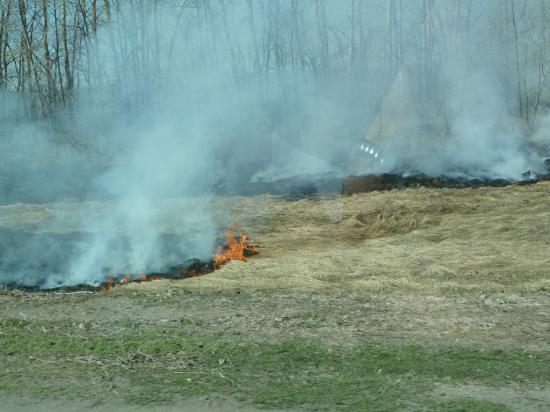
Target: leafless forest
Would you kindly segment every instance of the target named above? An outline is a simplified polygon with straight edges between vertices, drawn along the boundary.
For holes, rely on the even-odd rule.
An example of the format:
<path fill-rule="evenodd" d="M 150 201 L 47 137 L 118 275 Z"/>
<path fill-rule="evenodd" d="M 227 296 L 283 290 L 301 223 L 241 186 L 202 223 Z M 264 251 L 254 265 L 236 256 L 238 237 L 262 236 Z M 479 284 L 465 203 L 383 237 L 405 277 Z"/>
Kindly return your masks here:
<path fill-rule="evenodd" d="M 101 0 L 2 0 L 0 8 L 0 87 L 4 99 L 0 106 L 2 122 L 12 119 L 55 119 L 59 113 L 69 114 L 89 109 L 88 104 L 101 105 L 105 100 L 123 102 L 126 111 L 135 114 L 177 79 L 190 82 L 206 70 L 210 76 L 241 85 L 276 82 L 284 98 L 291 101 L 308 93 L 327 93 L 342 100 L 342 104 L 358 103 L 358 95 L 376 101 L 393 78 L 399 67 L 404 66 L 413 74 L 415 92 L 435 99 L 444 98 L 451 68 L 464 73 L 480 70 L 491 71 L 505 95 L 508 112 L 525 120 L 529 127 L 533 127 L 549 102 L 547 72 L 550 2 L 543 0 L 440 1 L 432 0 L 405 1 L 397 0 L 239 0 L 123 1 Z"/>

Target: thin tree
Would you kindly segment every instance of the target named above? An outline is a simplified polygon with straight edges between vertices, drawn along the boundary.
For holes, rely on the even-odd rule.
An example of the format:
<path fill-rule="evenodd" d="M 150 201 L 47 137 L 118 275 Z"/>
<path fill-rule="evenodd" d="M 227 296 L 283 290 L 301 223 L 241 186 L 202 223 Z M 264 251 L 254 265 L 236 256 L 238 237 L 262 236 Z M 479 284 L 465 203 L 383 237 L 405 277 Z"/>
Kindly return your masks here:
<path fill-rule="evenodd" d="M 320 63 L 321 69 L 324 73 L 329 70 L 330 63 L 329 58 L 329 48 L 328 37 L 327 24 L 326 9 L 325 0 L 315 0 L 316 16 L 317 26 L 317 30 L 320 47 Z"/>
<path fill-rule="evenodd" d="M 66 89 L 70 94 L 72 90 L 74 85 L 72 72 L 71 68 L 69 47 L 68 46 L 69 43 L 68 38 L 68 33 L 67 26 L 68 28 L 67 15 L 67 0 L 62 0 L 61 7 L 61 26 L 62 32 L 61 34 L 63 46 L 63 64 L 66 83 Z"/>
<path fill-rule="evenodd" d="M 27 18 L 27 8 L 24 0 L 19 0 L 18 5 L 21 23 L 21 28 L 22 40 L 21 44 L 22 48 L 21 72 L 21 76 L 25 78 L 28 77 L 33 77 L 35 85 L 35 89 L 39 107 L 42 115 L 46 113 L 45 103 L 42 97 L 39 76 L 33 56 L 32 49 L 32 45 Z M 36 101 L 31 100 L 31 115 L 36 115 Z M 24 91 L 25 84 L 23 81 L 22 87 Z"/>
<path fill-rule="evenodd" d="M 42 8 L 42 37 L 44 53 L 44 60 L 43 64 L 46 78 L 45 83 L 45 89 L 46 103 L 45 110 L 49 111 L 51 109 L 53 88 L 52 81 L 50 49 L 49 50 L 48 30 L 49 32 L 48 23 L 48 13 L 47 0 L 42 0 L 41 4 Z"/>
<path fill-rule="evenodd" d="M 355 35 L 356 27 L 356 19 L 355 15 L 356 1 L 354 0 L 348 0 L 348 26 L 349 30 L 348 39 L 348 71 L 351 73 L 353 69 L 355 56 L 355 41 L 356 33 Z"/>
<path fill-rule="evenodd" d="M 8 57 L 9 35 L 10 20 L 12 7 L 12 0 L 7 0 L 6 5 L 2 8 L 0 18 L 0 88 L 7 88 L 8 70 Z"/>
<path fill-rule="evenodd" d="M 248 18 L 252 40 L 253 52 L 253 64 L 254 70 L 257 74 L 262 71 L 261 67 L 259 47 L 258 43 L 256 26 L 254 8 L 253 0 L 247 0 Z"/>

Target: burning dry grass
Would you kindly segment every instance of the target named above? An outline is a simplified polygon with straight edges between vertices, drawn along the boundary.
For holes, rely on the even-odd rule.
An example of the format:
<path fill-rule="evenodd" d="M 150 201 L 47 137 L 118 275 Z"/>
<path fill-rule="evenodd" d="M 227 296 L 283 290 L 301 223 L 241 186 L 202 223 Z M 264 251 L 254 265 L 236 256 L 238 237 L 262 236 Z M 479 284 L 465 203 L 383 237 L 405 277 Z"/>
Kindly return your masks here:
<path fill-rule="evenodd" d="M 249 256 L 257 254 L 255 245 L 250 244 L 247 235 L 240 233 L 238 235 L 233 227 L 225 232 L 223 243 L 218 246 L 217 251 L 213 254 L 212 259 L 207 261 L 193 260 L 187 264 L 172 268 L 172 271 L 168 273 L 159 273 L 135 275 L 128 273 L 110 276 L 100 285 L 95 290 L 105 292 L 117 286 L 127 285 L 133 283 L 137 283 L 157 281 L 163 279 L 183 279 L 205 275 L 219 269 L 224 265 L 232 261 L 236 261 L 245 262 Z M 74 289 L 78 289 L 82 286 L 78 285 Z"/>
<path fill-rule="evenodd" d="M 217 213 L 212 219 L 219 228 L 236 224 L 249 233 L 253 242 L 260 245 L 260 255 L 246 262 L 232 262 L 207 276 L 180 282 L 178 286 L 196 289 L 251 288 L 268 289 L 291 288 L 307 289 L 400 290 L 435 292 L 442 290 L 537 290 L 550 288 L 550 258 L 548 254 L 550 243 L 550 182 L 527 186 L 513 186 L 502 188 L 448 189 L 411 189 L 359 194 L 347 197 L 305 199 L 293 202 L 269 196 L 171 200 L 159 201 L 159 211 L 183 212 L 189 207 L 209 207 Z M 9 225 L 11 229 L 34 229 L 58 232 L 73 230 L 66 222 L 78 221 L 78 213 L 99 213 L 110 206 L 100 203 L 89 204 L 61 203 L 56 205 L 14 206 L 0 207 L 0 217 L 5 211 L 10 213 Z M 169 221 L 160 221 L 167 232 L 175 232 L 180 229 Z M 56 213 L 64 215 L 63 227 L 57 226 L 61 220 L 55 218 Z M 136 285 L 131 287 L 156 287 L 159 283 L 150 286 Z"/>
<path fill-rule="evenodd" d="M 224 244 L 219 246 L 217 251 L 213 256 L 213 269 L 219 269 L 224 265 L 232 261 L 236 261 L 245 262 L 247 257 L 257 254 L 256 247 L 249 243 L 247 235 L 241 233 L 237 235 L 234 229 L 229 229 L 225 235 L 225 240 Z"/>

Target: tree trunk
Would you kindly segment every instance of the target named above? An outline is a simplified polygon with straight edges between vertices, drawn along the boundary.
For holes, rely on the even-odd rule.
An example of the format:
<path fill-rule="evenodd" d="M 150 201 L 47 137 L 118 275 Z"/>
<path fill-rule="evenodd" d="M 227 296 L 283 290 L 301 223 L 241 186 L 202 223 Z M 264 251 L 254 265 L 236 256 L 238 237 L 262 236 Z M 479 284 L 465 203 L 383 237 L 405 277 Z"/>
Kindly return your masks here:
<path fill-rule="evenodd" d="M 7 28 L 6 9 L 2 8 L 0 16 L 0 88 L 4 88 L 4 64 L 3 64 L 5 60 L 4 55 L 4 36 L 7 36 Z"/>
<path fill-rule="evenodd" d="M 25 60 L 27 73 L 22 75 L 25 77 L 34 77 L 35 89 L 39 106 L 43 115 L 45 113 L 46 109 L 43 101 L 38 73 L 34 62 L 27 18 L 27 12 L 25 2 L 24 0 L 19 0 L 18 5 L 21 22 L 22 34 L 22 58 Z M 22 61 L 22 73 L 23 73 L 25 69 Z M 34 114 L 37 110 L 31 109 Z M 25 88 L 25 84 L 23 82 L 23 88 Z M 33 104 L 33 108 L 37 105 Z M 30 102 L 35 104 L 36 102 Z"/>
<path fill-rule="evenodd" d="M 24 36 L 21 32 L 19 46 L 20 51 L 19 56 L 19 65 L 17 75 L 18 80 L 17 85 L 17 92 L 25 92 L 25 74 L 24 70 L 25 62 L 25 41 Z"/>
<path fill-rule="evenodd" d="M 91 0 L 90 7 L 91 20 L 93 33 L 96 33 L 98 25 L 97 8 L 97 4 L 96 0 Z"/>
<path fill-rule="evenodd" d="M 67 16 L 67 0 L 62 0 L 61 8 L 62 30 L 63 56 L 63 62 L 66 84 L 66 88 L 69 94 L 70 94 L 73 88 L 73 78 L 71 70 L 69 49 L 68 46 Z"/>
<path fill-rule="evenodd" d="M 0 17 L 0 88 L 7 88 L 8 70 L 8 57 L 9 27 L 12 5 L 12 0 L 7 0 L 5 7 L 6 8 L 2 8 L 2 13 Z"/>
<path fill-rule="evenodd" d="M 316 12 L 317 28 L 320 46 L 320 61 L 321 69 L 324 73 L 329 70 L 329 52 L 328 37 L 327 26 L 326 9 L 325 0 L 316 0 Z"/>
<path fill-rule="evenodd" d="M 348 42 L 348 69 L 351 74 L 354 65 L 355 53 L 355 32 L 356 28 L 355 21 L 355 7 L 356 3 L 355 0 L 349 0 L 348 5 L 348 18 L 349 32 L 348 37 L 349 35 Z"/>
<path fill-rule="evenodd" d="M 262 70 L 261 66 L 260 55 L 257 36 L 254 11 L 253 0 L 247 0 L 248 11 L 250 30 L 252 38 L 253 52 L 253 65 L 255 73 L 260 73 Z"/>
<path fill-rule="evenodd" d="M 422 85 L 425 93 L 427 93 L 430 86 L 430 83 L 432 71 L 432 41 L 431 37 L 432 21 L 432 0 L 424 0 L 422 5 L 423 11 L 422 36 Z"/>
<path fill-rule="evenodd" d="M 105 20 L 106 23 L 109 24 L 111 20 L 111 12 L 109 0 L 104 0 L 104 4 Z"/>
<path fill-rule="evenodd" d="M 232 72 L 234 77 L 237 77 L 240 72 L 237 63 L 236 53 L 235 51 L 229 26 L 228 21 L 225 4 L 225 0 L 220 0 L 221 11 L 223 24 L 227 47 L 229 51 L 231 62 Z"/>
<path fill-rule="evenodd" d="M 293 34 L 292 42 L 293 54 L 292 59 L 295 68 L 299 68 L 303 69 L 305 66 L 305 50 L 303 28 L 301 16 L 301 7 L 298 0 L 292 0 L 291 5 L 292 32 Z"/>
<path fill-rule="evenodd" d="M 514 32 L 514 36 L 515 56 L 517 83 L 517 88 L 519 108 L 519 113 L 520 117 L 526 116 L 524 104 L 523 94 L 523 90 L 521 77 L 520 64 L 519 41 L 519 36 L 516 17 L 515 4 L 514 0 L 510 0 L 512 19 L 512 24 Z"/>
<path fill-rule="evenodd" d="M 387 39 L 386 43 L 387 57 L 387 69 L 388 73 L 393 74 L 394 70 L 394 62 L 395 58 L 394 53 L 394 0 L 387 0 L 386 7 L 386 23 Z"/>
<path fill-rule="evenodd" d="M 51 101 L 52 99 L 52 88 L 51 59 L 50 55 L 48 35 L 49 28 L 48 25 L 48 17 L 47 0 L 42 0 L 42 36 L 44 52 L 44 67 L 46 80 L 45 83 L 45 87 L 46 103 L 47 107 L 45 107 L 46 111 L 50 110 Z"/>
<path fill-rule="evenodd" d="M 57 76 L 58 77 L 59 87 L 56 87 L 56 98 L 58 89 L 59 91 L 63 105 L 65 104 L 65 93 L 64 88 L 63 77 L 61 67 L 60 48 L 61 50 L 60 41 L 59 26 L 58 17 L 57 4 L 58 3 L 54 2 L 54 13 L 53 11 L 55 34 L 55 57 Z"/>

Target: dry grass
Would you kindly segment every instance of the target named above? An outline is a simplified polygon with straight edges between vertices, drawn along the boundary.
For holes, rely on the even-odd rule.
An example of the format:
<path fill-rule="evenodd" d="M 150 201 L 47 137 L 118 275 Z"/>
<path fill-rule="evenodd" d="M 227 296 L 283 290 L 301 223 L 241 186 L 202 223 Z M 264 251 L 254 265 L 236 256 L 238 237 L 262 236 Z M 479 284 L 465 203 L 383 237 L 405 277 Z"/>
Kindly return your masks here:
<path fill-rule="evenodd" d="M 531 186 L 522 186 L 457 190 L 415 189 L 292 202 L 271 198 L 223 199 L 230 216 L 248 230 L 262 246 L 259 255 L 245 264 L 234 263 L 205 278 L 191 280 L 185 287 L 210 288 L 244 287 L 263 288 L 338 288 L 375 291 L 400 289 L 433 292 L 450 289 L 496 291 L 505 290 L 550 290 L 550 257 L 548 253 L 550 242 L 550 183 L 541 183 Z"/>
<path fill-rule="evenodd" d="M 394 290 L 436 292 L 451 289 L 495 291 L 506 290 L 550 290 L 550 201 L 550 183 L 540 183 L 530 186 L 513 186 L 504 188 L 452 189 L 417 189 L 361 194 L 345 197 L 306 199 L 293 202 L 268 196 L 247 197 L 179 199 L 159 201 L 157 205 L 159 225 L 172 232 L 184 230 L 180 223 L 171 221 L 165 217 L 186 213 L 190 209 L 209 208 L 212 212 L 212 223 L 219 227 L 236 224 L 246 230 L 259 245 L 260 254 L 245 263 L 235 262 L 210 275 L 180 283 L 181 287 L 196 289 L 231 288 L 284 289 L 348 289 L 369 291 Z M 46 205 L 13 205 L 0 207 L 0 227 L 27 230 L 64 232 L 78 229 L 83 216 L 93 215 L 99 217 L 112 207 L 107 203 L 93 202 L 83 204 L 66 202 Z"/>

